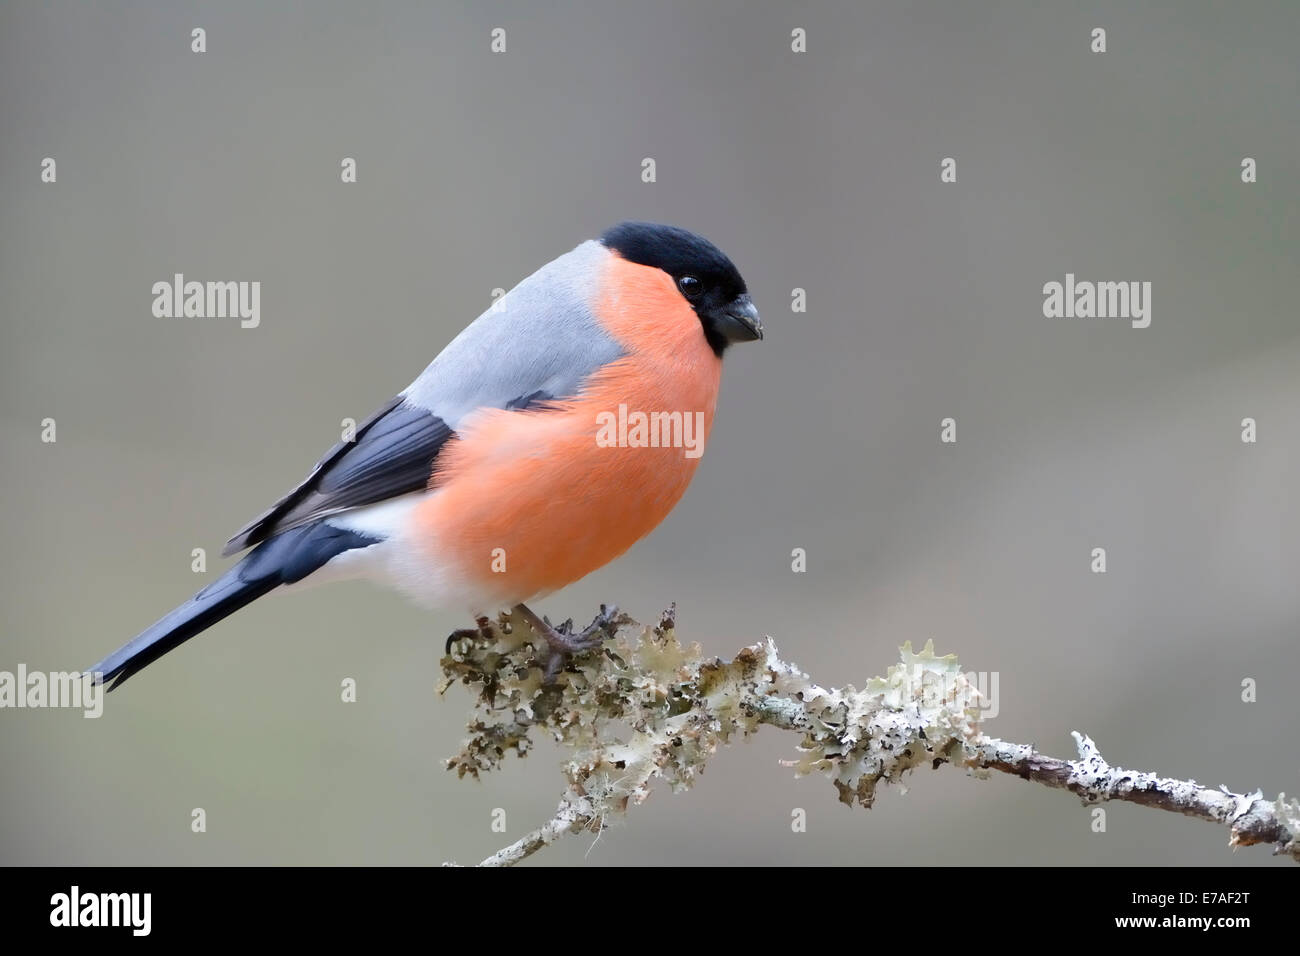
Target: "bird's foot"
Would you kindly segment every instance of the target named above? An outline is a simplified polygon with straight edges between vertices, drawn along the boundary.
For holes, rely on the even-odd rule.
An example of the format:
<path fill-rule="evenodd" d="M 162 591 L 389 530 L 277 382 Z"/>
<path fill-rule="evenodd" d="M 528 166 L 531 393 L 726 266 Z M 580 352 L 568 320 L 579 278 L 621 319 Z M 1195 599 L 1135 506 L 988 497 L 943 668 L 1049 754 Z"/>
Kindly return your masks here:
<path fill-rule="evenodd" d="M 457 629 L 447 636 L 444 653 L 450 655 L 453 644 L 458 641 L 468 639 L 473 640 L 483 638 L 492 641 L 495 637 L 491 620 L 485 616 L 476 617 L 476 627 Z"/>
<path fill-rule="evenodd" d="M 613 637 L 618 627 L 625 619 L 616 606 L 601 605 L 600 612 L 584 630 L 574 634 L 572 619 L 568 619 L 557 627 L 551 625 L 548 618 L 538 616 L 525 605 L 521 604 L 514 609 L 537 635 L 545 640 L 547 645 L 547 654 L 544 667 L 544 684 L 551 684 L 572 656 L 601 646 L 604 641 Z"/>

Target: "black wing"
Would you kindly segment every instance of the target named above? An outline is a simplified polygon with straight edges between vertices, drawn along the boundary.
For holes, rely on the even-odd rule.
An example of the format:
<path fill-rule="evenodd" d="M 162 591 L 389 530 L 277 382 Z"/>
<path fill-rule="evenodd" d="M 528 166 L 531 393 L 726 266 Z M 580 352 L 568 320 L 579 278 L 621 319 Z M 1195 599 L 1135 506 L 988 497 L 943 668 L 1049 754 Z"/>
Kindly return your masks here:
<path fill-rule="evenodd" d="M 454 434 L 443 420 L 428 410 L 406 403 L 399 395 L 359 426 L 354 441 L 336 443 L 297 487 L 259 517 L 250 522 L 227 542 L 222 555 L 229 555 L 253 546 L 272 536 L 330 515 L 427 488 L 438 453 Z"/>

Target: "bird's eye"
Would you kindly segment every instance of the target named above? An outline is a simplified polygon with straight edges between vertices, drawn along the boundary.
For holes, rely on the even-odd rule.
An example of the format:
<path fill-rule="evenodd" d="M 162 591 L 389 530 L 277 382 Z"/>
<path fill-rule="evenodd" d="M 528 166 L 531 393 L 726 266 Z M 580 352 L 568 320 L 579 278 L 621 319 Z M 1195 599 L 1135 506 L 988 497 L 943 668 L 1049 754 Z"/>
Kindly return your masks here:
<path fill-rule="evenodd" d="M 679 278 L 678 282 L 679 288 L 683 294 L 689 298 L 694 298 L 703 292 L 703 283 L 694 276 L 686 275 Z"/>

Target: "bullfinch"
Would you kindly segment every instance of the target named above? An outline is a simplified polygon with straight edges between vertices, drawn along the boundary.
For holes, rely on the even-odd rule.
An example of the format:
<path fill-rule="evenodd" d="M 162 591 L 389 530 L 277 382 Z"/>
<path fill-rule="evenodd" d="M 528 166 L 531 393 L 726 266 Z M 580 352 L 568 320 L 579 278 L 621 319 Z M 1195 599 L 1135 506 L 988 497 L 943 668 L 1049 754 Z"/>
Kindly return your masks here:
<path fill-rule="evenodd" d="M 299 485 L 228 540 L 222 555 L 248 553 L 216 580 L 89 670 L 114 688 L 161 656 L 263 595 L 300 582 L 364 577 L 388 584 L 428 607 L 467 609 L 480 619 L 500 608 L 513 607 L 548 646 L 548 677 L 568 654 L 596 645 L 607 620 L 576 634 L 536 616 L 524 603 L 561 589 L 618 557 L 658 525 L 681 498 L 695 472 L 713 420 L 724 352 L 730 344 L 763 338 L 759 315 L 735 266 L 714 244 L 682 228 L 627 221 L 574 248 L 527 277 L 461 332 L 409 386 L 355 429 L 355 438 L 332 447 Z"/>

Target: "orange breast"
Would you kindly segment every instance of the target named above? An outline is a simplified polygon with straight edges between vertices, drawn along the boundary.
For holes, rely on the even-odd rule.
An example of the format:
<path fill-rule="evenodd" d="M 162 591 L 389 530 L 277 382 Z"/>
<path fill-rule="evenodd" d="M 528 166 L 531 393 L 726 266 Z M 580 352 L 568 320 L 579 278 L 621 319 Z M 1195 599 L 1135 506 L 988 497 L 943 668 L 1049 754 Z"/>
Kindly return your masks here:
<path fill-rule="evenodd" d="M 431 485 L 440 490 L 419 506 L 415 524 L 427 558 L 464 580 L 474 603 L 515 603 L 557 590 L 613 560 L 659 524 L 683 495 L 696 469 L 713 420 L 722 364 L 705 341 L 698 318 L 664 272 L 610 256 L 594 308 L 607 329 L 629 354 L 591 376 L 581 398 L 555 408 L 518 411 L 482 410 L 461 425 L 458 440 L 441 454 Z M 677 439 L 677 447 L 632 447 L 642 442 Z M 696 450 L 681 446 L 693 438 Z"/>

